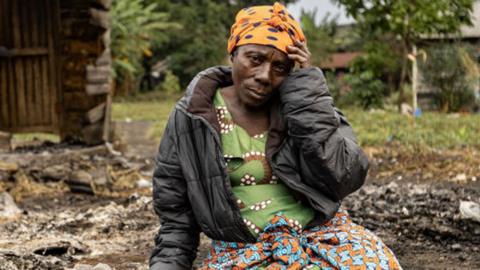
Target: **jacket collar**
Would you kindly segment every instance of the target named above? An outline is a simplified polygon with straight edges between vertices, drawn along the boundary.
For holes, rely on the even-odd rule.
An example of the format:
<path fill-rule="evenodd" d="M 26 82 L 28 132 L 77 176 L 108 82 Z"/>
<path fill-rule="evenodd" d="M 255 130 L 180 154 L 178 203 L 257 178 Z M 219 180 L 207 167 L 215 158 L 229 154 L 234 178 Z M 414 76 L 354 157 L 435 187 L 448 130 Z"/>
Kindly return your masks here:
<path fill-rule="evenodd" d="M 184 97 L 179 101 L 178 105 L 189 113 L 203 118 L 212 125 L 219 135 L 220 133 L 220 127 L 217 118 L 216 112 L 213 103 L 214 96 L 217 90 L 224 87 L 229 86 L 233 84 L 231 72 L 231 67 L 218 66 L 209 68 L 197 74 L 188 86 Z M 280 100 L 278 94 L 272 97 L 272 104 L 270 114 L 270 124 L 266 148 L 266 153 L 267 157 L 271 158 L 271 156 L 280 145 L 285 137 L 285 128 L 280 111 Z"/>

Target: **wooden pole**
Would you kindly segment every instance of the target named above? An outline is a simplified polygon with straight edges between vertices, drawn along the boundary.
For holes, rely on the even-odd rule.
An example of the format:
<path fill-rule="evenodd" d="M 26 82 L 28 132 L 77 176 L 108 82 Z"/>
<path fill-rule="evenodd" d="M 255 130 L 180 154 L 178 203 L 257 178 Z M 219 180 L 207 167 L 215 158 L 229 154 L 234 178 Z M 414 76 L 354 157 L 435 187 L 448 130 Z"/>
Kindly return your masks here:
<path fill-rule="evenodd" d="M 416 45 L 413 45 L 412 52 L 413 56 L 412 61 L 412 94 L 413 100 L 412 104 L 413 108 L 413 116 L 415 119 L 415 117 L 417 113 L 417 106 L 418 108 L 417 101 L 418 74 L 417 57 L 417 49 Z"/>

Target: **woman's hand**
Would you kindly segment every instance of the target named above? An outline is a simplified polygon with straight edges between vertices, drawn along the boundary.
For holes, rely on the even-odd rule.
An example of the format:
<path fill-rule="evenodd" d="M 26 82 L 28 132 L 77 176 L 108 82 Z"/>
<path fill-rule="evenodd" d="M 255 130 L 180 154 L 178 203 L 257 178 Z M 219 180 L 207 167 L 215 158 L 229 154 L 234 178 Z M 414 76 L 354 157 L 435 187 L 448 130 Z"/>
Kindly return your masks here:
<path fill-rule="evenodd" d="M 288 55 L 289 59 L 293 60 L 299 63 L 301 69 L 302 68 L 307 68 L 311 66 L 310 60 L 311 54 L 308 49 L 306 42 L 301 42 L 297 40 L 294 41 L 294 46 L 289 45 L 286 50 L 290 53 Z"/>

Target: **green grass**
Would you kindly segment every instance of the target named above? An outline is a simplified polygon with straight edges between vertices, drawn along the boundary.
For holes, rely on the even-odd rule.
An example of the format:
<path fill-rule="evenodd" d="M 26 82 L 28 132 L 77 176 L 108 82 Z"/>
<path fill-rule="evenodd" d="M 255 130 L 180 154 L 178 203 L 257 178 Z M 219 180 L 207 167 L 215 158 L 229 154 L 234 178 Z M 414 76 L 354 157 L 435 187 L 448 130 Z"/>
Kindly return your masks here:
<path fill-rule="evenodd" d="M 14 143 L 33 141 L 49 141 L 57 143 L 61 140 L 60 139 L 58 135 L 45 133 L 20 133 L 18 134 L 14 134 L 12 139 Z"/>
<path fill-rule="evenodd" d="M 399 114 L 395 112 L 381 111 L 375 111 L 369 112 L 356 109 L 347 109 L 344 112 L 358 137 L 359 142 L 363 146 L 383 146 L 387 144 L 391 144 L 400 145 L 414 151 L 418 150 L 437 149 L 457 149 L 465 147 L 471 147 L 480 149 L 480 115 L 435 113 L 431 112 L 425 113 L 419 118 L 414 119 L 411 117 Z"/>
<path fill-rule="evenodd" d="M 459 149 L 465 147 L 471 147 L 480 149 L 480 115 L 431 113 L 425 113 L 414 121 L 411 117 L 388 111 L 363 111 L 359 109 L 347 109 L 343 111 L 356 132 L 360 145 L 365 146 L 381 147 L 389 144 L 398 145 L 406 149 L 414 151 L 433 149 Z M 154 125 L 150 131 L 150 136 L 157 141 L 162 136 L 164 127 L 177 98 L 166 98 L 153 101 L 122 101 L 113 105 L 113 120 L 124 120 L 128 118 L 132 120 L 146 120 L 153 121 Z"/>
<path fill-rule="evenodd" d="M 151 101 L 140 101 L 132 100 L 117 102 L 114 103 L 112 109 L 112 116 L 114 121 L 139 120 L 151 121 L 154 123 L 148 135 L 155 140 L 159 140 L 162 135 L 170 113 L 173 109 L 178 98 L 171 97 L 169 98 L 159 99 Z"/>

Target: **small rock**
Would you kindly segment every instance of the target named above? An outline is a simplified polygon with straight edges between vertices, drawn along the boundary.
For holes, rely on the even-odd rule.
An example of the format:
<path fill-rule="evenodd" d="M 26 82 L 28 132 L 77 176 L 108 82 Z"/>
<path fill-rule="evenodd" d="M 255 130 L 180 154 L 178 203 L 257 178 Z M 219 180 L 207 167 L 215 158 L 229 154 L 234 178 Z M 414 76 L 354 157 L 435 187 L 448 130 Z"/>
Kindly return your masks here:
<path fill-rule="evenodd" d="M 93 179 L 91 175 L 88 172 L 81 170 L 73 172 L 70 176 L 69 179 L 69 180 L 77 182 L 86 183 L 91 183 Z"/>
<path fill-rule="evenodd" d="M 460 205 L 459 207 L 461 215 L 464 219 L 469 219 L 474 220 L 478 222 L 480 222 L 480 204 L 470 201 L 460 201 Z"/>
<path fill-rule="evenodd" d="M 84 193 L 92 195 L 95 194 L 93 186 L 93 177 L 88 172 L 81 170 L 73 172 L 70 176 L 68 180 L 66 182 L 69 186 L 71 192 L 76 193 Z"/>
<path fill-rule="evenodd" d="M 94 181 L 95 185 L 100 186 L 104 186 L 108 184 L 108 178 L 106 177 L 96 177 Z"/>
<path fill-rule="evenodd" d="M 48 167 L 43 169 L 41 177 L 45 179 L 51 180 L 55 180 L 57 181 L 61 180 L 66 177 L 67 173 L 65 166 L 66 165 L 56 165 L 54 166 Z"/>
<path fill-rule="evenodd" d="M 91 269 L 93 270 L 112 270 L 112 269 L 109 265 L 101 263 L 98 264 Z"/>
<path fill-rule="evenodd" d="M 72 270 L 91 270 L 92 268 L 92 266 L 87 264 L 76 264 Z"/>
<path fill-rule="evenodd" d="M 467 179 L 467 178 L 466 174 L 462 173 L 463 174 L 458 174 L 451 180 L 452 182 L 461 183 L 466 183 Z"/>
<path fill-rule="evenodd" d="M 0 249 L 0 256 L 14 256 L 18 257 L 21 255 L 15 251 L 11 250 L 4 249 Z"/>
<path fill-rule="evenodd" d="M 12 163 L 0 161 L 0 171 L 3 171 L 14 172 L 18 171 L 18 164 L 14 163 Z"/>
<path fill-rule="evenodd" d="M 138 188 L 148 188 L 152 187 L 152 182 L 145 179 L 141 179 L 137 181 L 136 184 Z"/>
<path fill-rule="evenodd" d="M 0 195 L 0 218 L 5 219 L 14 218 L 21 214 L 22 211 L 18 208 L 10 194 L 6 192 L 1 192 Z"/>
<path fill-rule="evenodd" d="M 461 249 L 461 245 L 457 243 L 458 244 L 453 244 L 451 247 L 452 250 L 455 251 L 460 251 Z"/>

